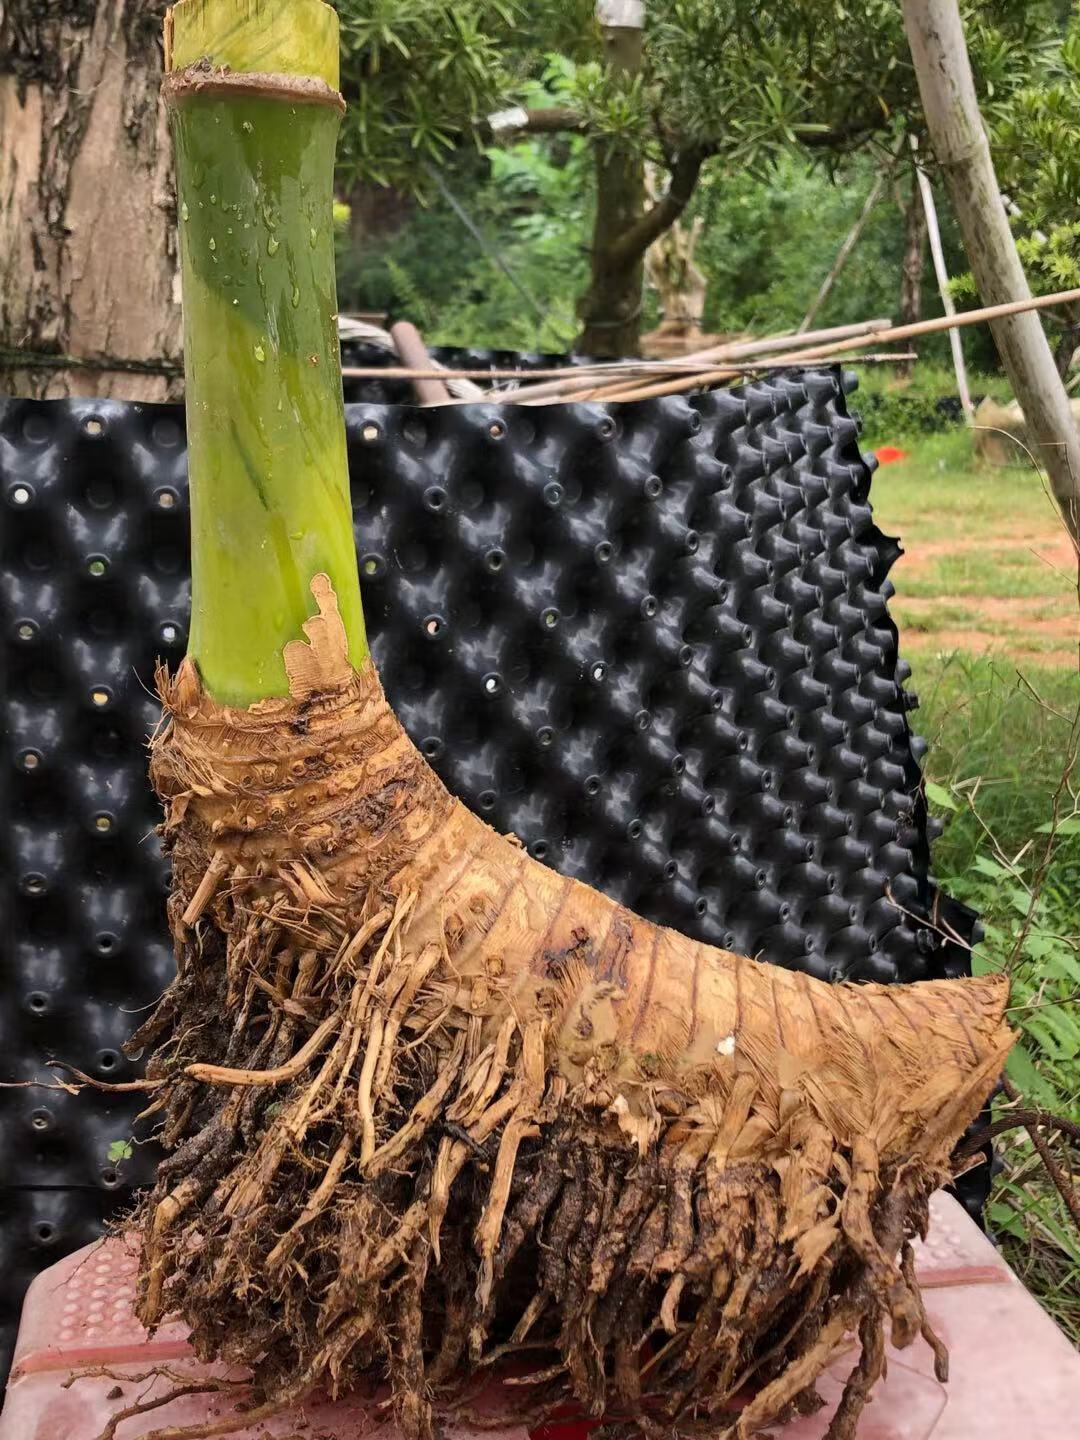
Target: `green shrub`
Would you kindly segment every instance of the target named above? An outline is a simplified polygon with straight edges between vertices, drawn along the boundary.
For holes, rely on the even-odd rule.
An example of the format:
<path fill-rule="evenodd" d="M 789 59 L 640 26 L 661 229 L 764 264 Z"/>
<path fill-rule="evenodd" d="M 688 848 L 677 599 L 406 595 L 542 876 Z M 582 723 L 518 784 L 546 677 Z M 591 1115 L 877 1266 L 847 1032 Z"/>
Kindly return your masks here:
<path fill-rule="evenodd" d="M 861 367 L 859 371 L 859 386 L 849 402 L 864 421 L 864 444 L 875 445 L 955 429 L 963 425 L 964 419 L 953 369 L 919 361 L 913 368 L 910 378 L 898 380 L 892 366 Z M 1010 398 L 1008 383 L 1001 375 L 972 370 L 969 374 L 969 387 L 976 405 L 987 394 L 1002 402 Z"/>

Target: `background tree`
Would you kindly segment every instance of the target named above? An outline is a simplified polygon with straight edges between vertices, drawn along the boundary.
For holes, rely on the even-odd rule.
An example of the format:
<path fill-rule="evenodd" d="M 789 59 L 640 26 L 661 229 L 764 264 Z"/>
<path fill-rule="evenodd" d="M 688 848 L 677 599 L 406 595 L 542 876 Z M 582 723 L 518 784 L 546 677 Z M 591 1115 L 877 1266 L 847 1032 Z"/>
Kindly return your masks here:
<path fill-rule="evenodd" d="M 165 0 L 51 0 L 9 0 L 0 7 L 0 320 L 0 393 L 31 395 L 100 394 L 139 399 L 164 399 L 177 382 L 141 367 L 179 366 L 181 345 L 175 219 L 167 128 L 158 100 L 161 66 L 160 32 Z M 87 362 L 90 368 L 65 368 L 65 355 Z"/>
<path fill-rule="evenodd" d="M 1050 35 L 1042 47 L 1026 84 L 984 107 L 998 179 L 1012 204 L 1013 225 L 1021 258 L 1034 290 L 1042 294 L 1080 286 L 1080 4 L 1072 4 L 1060 38 Z M 1080 307 L 1074 306 L 1052 320 L 1059 324 L 1054 353 L 1060 375 L 1067 374 L 1080 339 Z"/>
<path fill-rule="evenodd" d="M 784 151 L 799 150 L 832 169 L 866 145 L 889 144 L 897 127 L 922 130 L 919 100 L 898 6 L 891 0 L 799 0 L 791 5 L 763 7 L 751 0 L 649 0 L 642 52 L 611 61 L 612 35 L 598 22 L 593 0 L 542 0 L 524 13 L 515 0 L 470 0 L 454 8 L 439 0 L 414 0 L 398 7 L 389 0 L 340 0 L 346 46 L 345 82 L 353 110 L 346 129 L 346 168 L 379 181 L 431 190 L 429 167 L 462 142 L 490 139 L 489 112 L 510 107 L 553 51 L 573 62 L 556 103 L 524 106 L 497 130 L 498 136 L 584 136 L 592 150 L 602 191 L 605 172 L 613 177 L 608 196 L 598 195 L 588 284 L 579 306 L 583 323 L 578 348 L 593 353 L 633 352 L 640 327 L 642 258 L 650 243 L 685 211 L 704 172 L 763 173 Z M 983 0 L 963 6 L 980 89 L 1000 102 L 1030 81 L 1042 48 L 1061 33 L 1061 0 L 1040 0 L 1019 8 L 1011 0 Z M 666 178 L 659 200 L 646 207 L 630 192 L 643 159 L 658 165 Z"/>
<path fill-rule="evenodd" d="M 1028 298 L 1030 291 L 1008 224 L 975 89 L 957 0 L 903 0 L 903 13 L 926 114 L 928 131 L 948 186 L 980 295 L 985 304 L 995 304 Z M 1031 311 L 992 322 L 992 330 L 1005 368 L 1024 413 L 1029 436 L 1047 473 L 1062 515 L 1075 539 L 1080 531 L 1080 436 L 1037 313 Z"/>
<path fill-rule="evenodd" d="M 838 203 L 850 184 L 864 195 L 899 126 L 922 127 L 916 89 L 895 0 L 799 0 L 787 7 L 759 7 L 746 0 L 650 0 L 640 67 L 611 65 L 592 0 L 341 0 L 344 87 L 349 97 L 338 189 L 352 201 L 352 248 L 343 248 L 343 295 L 377 307 L 413 283 L 412 302 L 430 302 L 441 333 L 474 340 L 477 314 L 500 315 L 502 344 L 630 352 L 655 317 L 651 296 L 642 297 L 641 260 L 650 242 L 689 207 L 707 219 L 697 256 L 714 281 L 705 327 L 796 324 L 830 262 L 828 234 L 804 226 L 783 191 L 787 181 L 818 210 L 836 210 L 830 190 L 803 175 L 808 162 L 838 184 Z M 175 364 L 180 345 L 167 137 L 156 96 L 161 61 L 155 26 L 165 0 L 104 0 L 94 8 L 71 1 L 10 0 L 0 11 L 0 126 L 13 139 L 0 154 L 0 349 Z M 1041 148 L 1047 135 L 1068 138 L 1080 109 L 1076 39 L 1060 43 L 1071 4 L 983 0 L 963 5 L 976 77 L 1006 185 L 1024 210 L 1024 257 L 1049 284 L 1072 279 L 1078 147 Z M 160 397 L 169 383 L 160 377 L 89 370 L 12 369 L 9 357 L 0 385 L 24 394 L 83 390 Z M 891 312 L 904 252 L 881 228 L 896 217 L 883 205 L 858 247 L 892 269 L 888 300 L 856 255 L 828 314 L 862 303 Z M 439 187 L 462 190 L 493 250 L 513 256 L 532 304 L 468 241 Z M 601 177 L 637 173 L 647 159 L 660 175 L 657 199 L 612 207 Z M 746 271 L 751 255 L 774 267 L 785 239 L 771 233 L 779 209 L 803 237 L 786 277 Z M 393 274 L 375 242 L 393 239 Z M 519 113 L 494 129 L 489 117 L 500 110 Z M 1034 154 L 1053 153 L 1052 168 L 1034 163 Z M 916 300 L 913 277 L 905 290 L 904 308 Z"/>

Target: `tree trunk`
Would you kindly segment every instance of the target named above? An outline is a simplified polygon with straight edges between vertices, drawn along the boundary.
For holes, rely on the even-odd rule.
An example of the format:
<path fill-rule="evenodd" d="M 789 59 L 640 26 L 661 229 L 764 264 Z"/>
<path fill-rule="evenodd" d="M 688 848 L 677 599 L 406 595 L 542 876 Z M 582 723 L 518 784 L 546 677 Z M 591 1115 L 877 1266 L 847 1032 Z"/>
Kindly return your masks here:
<path fill-rule="evenodd" d="M 617 241 L 643 214 L 645 188 L 643 159 L 639 151 L 606 144 L 602 139 L 595 144 L 596 184 L 596 211 L 592 241 L 590 284 L 577 309 L 584 325 L 577 346 L 579 353 L 596 356 L 626 356 L 638 353 L 644 276 L 644 248 L 627 258 L 616 253 Z M 630 76 L 641 68 L 642 29 L 622 25 L 604 27 L 604 37 L 609 67 Z"/>
<path fill-rule="evenodd" d="M 1054 356 L 1057 369 L 1063 381 L 1068 379 L 1074 355 L 1080 342 L 1080 316 L 1074 306 L 1068 306 L 1066 310 L 1066 318 L 1064 328 L 1054 347 Z"/>
<path fill-rule="evenodd" d="M 162 0 L 54 0 L 11 0 L 0 8 L 0 346 L 0 393 L 31 396 L 95 395 L 159 401 L 180 392 L 181 332 L 175 217 L 168 132 L 160 100 Z M 64 364 L 63 356 L 87 362 L 84 368 Z"/>
<path fill-rule="evenodd" d="M 1028 298 L 1030 292 L 1001 199 L 985 130 L 982 124 L 957 0 L 903 0 L 903 12 L 932 145 L 944 174 L 978 289 L 985 305 Z M 1039 315 L 1025 312 L 992 323 L 994 339 L 1024 415 L 1037 459 L 1045 466 L 1056 499 L 1072 534 L 1077 536 L 1080 507 L 1080 436 Z"/>
<path fill-rule="evenodd" d="M 367 181 L 358 181 L 343 197 L 349 208 L 349 235 L 352 246 L 358 254 L 375 242 L 383 242 L 400 232 L 408 223 L 416 207 L 412 197 L 401 190 Z"/>
<path fill-rule="evenodd" d="M 901 274 L 899 305 L 899 323 L 903 325 L 917 323 L 922 317 L 922 291 L 927 252 L 928 226 L 917 177 L 913 168 L 911 191 L 905 211 L 905 243 Z M 897 367 L 897 375 L 910 376 L 913 362 L 905 362 Z"/>
<path fill-rule="evenodd" d="M 926 215 L 920 192 L 917 176 L 913 169 L 911 192 L 905 215 L 905 246 L 902 267 L 899 303 L 899 323 L 904 325 L 918 322 L 922 317 L 922 288 L 927 252 L 928 230 Z"/>

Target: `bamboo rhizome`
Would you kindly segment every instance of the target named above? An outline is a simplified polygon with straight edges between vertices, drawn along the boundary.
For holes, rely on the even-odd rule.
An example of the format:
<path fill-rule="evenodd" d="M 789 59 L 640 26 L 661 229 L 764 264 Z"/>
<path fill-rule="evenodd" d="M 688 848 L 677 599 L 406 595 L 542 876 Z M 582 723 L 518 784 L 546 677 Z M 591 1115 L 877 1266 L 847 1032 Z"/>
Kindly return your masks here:
<path fill-rule="evenodd" d="M 882 1363 L 885 1330 L 901 1346 L 928 1332 L 907 1242 L 925 1227 L 929 1193 L 949 1175 L 952 1148 L 993 1084 L 1009 1045 L 1005 981 L 995 977 L 894 987 L 829 985 L 689 940 L 542 866 L 455 801 L 420 757 L 386 703 L 366 650 L 348 513 L 341 400 L 334 348 L 330 184 L 336 102 L 336 15 L 319 0 L 182 0 L 169 15 L 167 49 L 183 235 L 196 619 L 189 657 L 160 683 L 168 720 L 153 744 L 152 775 L 164 807 L 178 976 L 130 1044 L 148 1049 L 152 1104 L 168 1154 L 140 1211 L 139 1315 L 150 1326 L 173 1314 L 189 1324 L 198 1355 L 249 1367 L 251 1409 L 235 1412 L 237 1429 L 313 1391 L 387 1383 L 403 1430 L 427 1437 L 489 1384 L 503 1385 L 511 1413 L 540 1414 L 571 1398 L 593 1416 L 610 1409 L 652 1427 L 744 1436 L 812 1399 L 814 1381 L 848 1333 L 860 1350 L 832 1436 L 849 1436 Z"/>

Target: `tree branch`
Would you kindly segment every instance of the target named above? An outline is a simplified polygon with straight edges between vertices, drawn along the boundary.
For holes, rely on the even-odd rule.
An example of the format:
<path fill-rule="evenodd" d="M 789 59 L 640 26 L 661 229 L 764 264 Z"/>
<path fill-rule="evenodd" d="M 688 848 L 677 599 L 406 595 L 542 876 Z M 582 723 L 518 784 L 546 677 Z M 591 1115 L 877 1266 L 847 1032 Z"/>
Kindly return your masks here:
<path fill-rule="evenodd" d="M 810 149 L 839 149 L 849 144 L 863 140 L 867 136 L 885 128 L 885 117 L 882 112 L 876 111 L 840 126 L 823 131 L 811 131 L 798 135 L 799 144 Z"/>
<path fill-rule="evenodd" d="M 1067 1208 L 1075 1226 L 1080 1230 L 1080 1199 L 1076 1191 L 1051 1152 L 1037 1125 L 1027 1123 L 1026 1128 L 1033 1145 L 1050 1177 Z M 1015 1102 L 1023 1098 L 1007 1076 L 1002 1076 L 1003 1088 L 1009 1099 Z"/>
<path fill-rule="evenodd" d="M 966 1159 L 982 1150 L 987 1143 L 998 1135 L 1017 1128 L 1041 1127 L 1057 1131 L 1075 1144 L 1080 1144 L 1080 1127 L 1065 1117 L 1037 1109 L 1012 1110 L 997 1120 L 984 1126 L 964 1141 L 954 1153 L 956 1160 Z"/>
<path fill-rule="evenodd" d="M 504 124 L 492 127 L 491 121 L 495 117 L 489 116 L 480 128 L 494 139 L 525 134 L 582 133 L 586 130 L 586 119 L 577 111 L 566 105 L 528 109 L 514 107 L 504 113 L 508 118 Z"/>
<path fill-rule="evenodd" d="M 691 199 L 702 165 L 711 152 L 703 147 L 679 153 L 672 168 L 671 180 L 667 193 L 614 242 L 610 250 L 610 260 L 617 265 L 631 262 L 644 252 L 652 242 L 677 220 Z"/>

